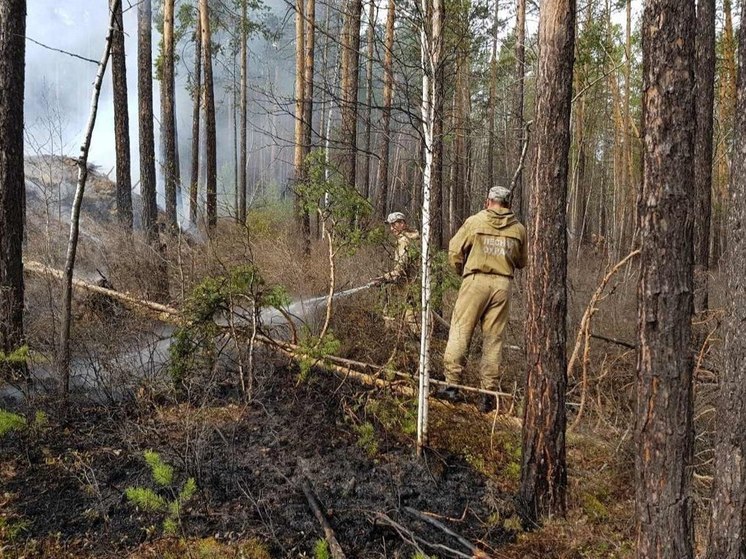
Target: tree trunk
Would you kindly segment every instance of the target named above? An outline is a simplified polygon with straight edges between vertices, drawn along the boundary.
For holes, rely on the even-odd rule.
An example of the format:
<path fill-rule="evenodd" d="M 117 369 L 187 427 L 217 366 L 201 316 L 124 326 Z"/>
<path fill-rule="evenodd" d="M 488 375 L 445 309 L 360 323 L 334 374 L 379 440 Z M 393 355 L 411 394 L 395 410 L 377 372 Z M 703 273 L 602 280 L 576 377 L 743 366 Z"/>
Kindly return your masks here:
<path fill-rule="evenodd" d="M 695 112 L 693 96 L 695 53 L 694 43 L 695 13 L 693 1 L 647 0 L 643 17 L 643 67 L 644 89 L 643 105 L 644 171 L 641 193 L 638 197 L 638 223 L 642 253 L 640 282 L 638 290 L 638 393 L 636 435 L 636 466 L 637 558 L 688 559 L 693 557 L 692 546 L 693 531 L 690 486 L 693 456 L 691 323 L 692 309 L 692 202 L 694 194 L 693 161 Z"/>
<path fill-rule="evenodd" d="M 340 165 L 340 172 L 344 183 L 350 188 L 356 188 L 357 133 L 359 52 L 362 0 L 349 0 L 346 4 L 346 11 L 341 41 L 342 59 L 341 142 L 343 153 Z"/>
<path fill-rule="evenodd" d="M 380 157 L 378 166 L 376 183 L 378 188 L 376 208 L 379 215 L 385 218 L 388 212 L 389 182 L 389 155 L 391 140 L 391 112 L 393 96 L 393 55 L 396 0 L 388 0 L 388 7 L 386 24 L 383 71 L 384 79 L 381 140 Z"/>
<path fill-rule="evenodd" d="M 24 105 L 26 0 L 11 0 L 0 3 L 0 89 L 3 101 L 0 105 L 0 350 L 7 355 L 20 348 L 24 343 L 23 315 L 24 305 L 24 287 L 22 253 L 24 233 L 23 209 L 25 192 L 24 173 Z M 0 376 L 9 371 L 0 359 Z"/>
<path fill-rule="evenodd" d="M 201 32 L 201 17 L 198 9 L 197 14 L 196 28 L 194 37 L 195 49 L 193 80 L 192 86 L 193 90 L 192 136 L 191 151 L 190 207 L 190 222 L 195 225 L 197 221 L 199 175 L 200 126 L 200 112 L 202 96 L 202 88 L 201 67 L 202 69 L 201 50 L 202 41 Z"/>
<path fill-rule="evenodd" d="M 513 130 L 516 135 L 516 139 L 513 145 L 513 164 L 517 167 L 523 144 L 524 124 L 523 120 L 525 61 L 525 34 L 526 0 L 517 0 L 517 10 L 515 55 L 516 61 L 515 74 L 515 92 L 513 98 L 513 107 L 512 111 L 513 121 Z M 522 170 L 517 175 L 512 198 L 512 206 L 519 215 L 524 215 L 523 208 L 523 189 Z"/>
<path fill-rule="evenodd" d="M 314 72 L 315 44 L 315 0 L 306 0 L 304 16 L 305 23 L 304 52 L 304 77 L 303 116 L 303 152 L 304 160 L 310 154 L 312 146 L 313 128 L 313 118 Z M 310 228 L 308 232 L 310 237 Z"/>
<path fill-rule="evenodd" d="M 487 170 L 487 189 L 496 186 L 494 172 L 495 146 L 495 110 L 497 87 L 497 52 L 499 21 L 499 2 L 495 2 L 495 9 L 490 66 L 489 94 L 487 111 L 488 127 Z"/>
<path fill-rule="evenodd" d="M 523 447 L 520 495 L 527 508 L 526 512 L 530 519 L 565 514 L 567 475 L 565 441 L 566 419 L 565 411 L 566 375 L 567 258 L 566 207 L 574 46 L 575 0 L 546 0 L 542 5 L 539 24 L 539 63 L 537 81 L 536 131 L 536 159 L 530 203 L 531 221 L 528 236 L 529 255 L 528 270 L 528 309 L 526 344 L 528 367 L 524 410 Z"/>
<path fill-rule="evenodd" d="M 203 87 L 204 93 L 205 127 L 206 141 L 206 209 L 208 229 L 213 230 L 217 224 L 217 164 L 216 141 L 216 123 L 213 79 L 211 37 L 208 0 L 200 0 L 200 10 L 202 41 L 202 53 L 204 77 Z"/>
<path fill-rule="evenodd" d="M 131 190 L 130 145 L 125 50 L 125 44 L 121 3 L 120 1 L 115 23 L 116 27 L 112 42 L 111 54 L 115 137 L 116 169 L 116 195 L 117 217 L 120 224 L 130 231 L 133 226 L 133 218 Z M 116 3 L 112 0 L 110 4 Z"/>
<path fill-rule="evenodd" d="M 370 0 L 369 7 L 367 38 L 367 58 L 366 81 L 366 95 L 365 116 L 364 121 L 365 125 L 364 144 L 364 165 L 362 174 L 363 186 L 362 194 L 366 199 L 370 199 L 370 187 L 371 181 L 370 176 L 371 156 L 372 115 L 373 93 L 373 78 L 375 27 L 376 15 L 375 0 Z"/>
<path fill-rule="evenodd" d="M 140 189 L 142 200 L 142 223 L 148 240 L 151 244 L 159 237 L 156 225 L 158 214 L 156 195 L 155 150 L 153 120 L 152 50 L 152 17 L 151 0 L 142 0 L 138 9 L 138 64 L 139 146 L 140 168 Z"/>
<path fill-rule="evenodd" d="M 715 23 L 716 5 L 715 0 L 698 0 L 697 11 L 696 53 L 696 124 L 694 154 L 695 205 L 694 218 L 694 306 L 696 313 L 708 309 L 708 279 L 712 176 L 713 120 L 715 71 Z"/>
<path fill-rule="evenodd" d="M 722 353 L 725 363 L 721 378 L 717 406 L 715 460 L 708 559 L 746 559 L 746 431 L 746 339 L 743 334 L 743 325 L 746 321 L 746 88 L 746 27 L 742 24 L 739 31 L 738 50 L 740 73 L 738 78 L 736 116 L 733 145 L 734 151 L 728 211 L 728 254 L 725 260 L 725 276 L 727 280 L 727 311 L 725 315 L 723 336 L 725 341 Z M 746 3 L 742 3 L 741 22 L 746 21 Z"/>
<path fill-rule="evenodd" d="M 443 139 L 444 121 L 444 108 L 445 72 L 443 52 L 443 32 L 445 17 L 445 4 L 443 0 L 433 0 L 432 37 L 433 58 L 435 62 L 433 84 L 433 117 L 432 140 L 432 166 L 430 190 L 431 204 L 435 210 L 430 213 L 431 242 L 435 249 L 442 249 L 445 245 L 442 214 L 443 191 L 444 143 Z"/>
<path fill-rule="evenodd" d="M 69 393 L 70 383 L 70 338 L 72 319 L 72 288 L 79 233 L 79 219 L 88 173 L 88 155 L 97 114 L 99 96 L 106 68 L 110 55 L 113 37 L 115 30 L 117 14 L 121 9 L 121 0 L 112 0 L 109 26 L 104 53 L 99 63 L 93 89 L 89 117 L 77 164 L 78 168 L 78 177 L 71 215 L 70 232 L 69 236 L 64 270 L 61 319 L 62 320 L 59 359 L 59 368 L 64 398 L 66 404 Z"/>
<path fill-rule="evenodd" d="M 239 173 L 238 189 L 239 193 L 238 208 L 237 214 L 239 223 L 244 226 L 246 225 L 247 201 L 247 116 L 248 94 L 248 23 L 247 10 L 248 0 L 241 0 L 241 43 L 240 108 Z"/>
<path fill-rule="evenodd" d="M 175 102 L 174 55 L 174 0 L 165 0 L 163 4 L 163 42 L 161 84 L 161 114 L 162 120 L 161 127 L 163 135 L 162 141 L 164 148 L 164 164 L 166 219 L 170 235 L 175 235 L 178 230 L 178 225 L 176 201 L 178 174 L 176 159 Z"/>
<path fill-rule="evenodd" d="M 305 134 L 305 96 L 306 92 L 305 79 L 306 70 L 305 65 L 305 35 L 306 29 L 304 0 L 296 0 L 295 28 L 296 32 L 296 45 L 295 60 L 296 64 L 295 91 L 294 176 L 294 181 L 297 187 L 301 186 L 305 180 L 305 158 L 307 153 L 304 146 Z M 304 208 L 300 197 L 296 195 L 296 215 L 298 220 L 297 224 L 303 238 L 303 251 L 305 255 L 310 255 L 310 216 L 308 210 Z"/>

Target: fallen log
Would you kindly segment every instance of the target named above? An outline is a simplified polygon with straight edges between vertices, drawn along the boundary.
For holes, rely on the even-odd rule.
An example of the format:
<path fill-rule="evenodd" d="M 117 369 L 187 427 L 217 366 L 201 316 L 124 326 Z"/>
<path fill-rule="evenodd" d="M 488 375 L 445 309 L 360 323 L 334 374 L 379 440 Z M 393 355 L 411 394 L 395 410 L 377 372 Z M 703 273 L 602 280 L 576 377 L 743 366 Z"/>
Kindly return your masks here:
<path fill-rule="evenodd" d="M 474 544 L 446 526 L 446 525 L 427 514 L 413 508 L 406 506 L 402 509 L 412 516 L 440 530 L 460 543 L 470 551 L 476 557 L 478 553 L 483 553 Z"/>
<path fill-rule="evenodd" d="M 389 380 L 360 371 L 371 371 L 380 372 L 384 370 L 382 366 L 329 355 L 318 358 L 318 365 L 371 386 L 391 388 L 404 395 L 412 397 L 415 393 L 414 388 L 410 383 L 416 376 L 401 371 L 389 370 L 385 372 L 399 380 Z M 108 289 L 80 279 L 73 279 L 73 286 L 79 289 L 102 294 L 121 302 L 131 310 L 145 309 L 156 315 L 149 315 L 162 322 L 179 326 L 185 323 L 180 310 L 163 304 L 139 298 L 128 293 Z M 298 345 L 278 340 L 262 335 L 256 335 L 256 341 L 274 349 L 296 361 L 311 357 Z M 30 273 L 60 279 L 64 276 L 61 271 L 35 261 L 24 261 L 24 270 Z M 512 398 L 512 394 L 501 392 L 484 390 L 480 388 L 462 385 L 450 384 L 442 380 L 431 379 L 429 383 L 438 386 L 449 386 L 465 392 Z"/>
<path fill-rule="evenodd" d="M 333 559 L 346 559 L 343 551 L 337 539 L 334 531 L 325 514 L 322 510 L 321 506 L 317 498 L 312 489 L 310 481 L 304 475 L 301 479 L 301 487 L 311 509 L 322 528 L 326 539 L 329 545 L 329 549 Z"/>
<path fill-rule="evenodd" d="M 162 304 L 142 299 L 124 292 L 117 291 L 96 285 L 97 284 L 78 279 L 72 279 L 73 286 L 77 288 L 107 296 L 120 302 L 129 307 L 144 308 L 156 313 L 156 318 L 164 322 L 174 324 L 181 323 L 181 314 L 179 310 Z M 24 271 L 35 274 L 50 277 L 61 280 L 63 279 L 63 272 L 35 261 L 24 261 Z"/>

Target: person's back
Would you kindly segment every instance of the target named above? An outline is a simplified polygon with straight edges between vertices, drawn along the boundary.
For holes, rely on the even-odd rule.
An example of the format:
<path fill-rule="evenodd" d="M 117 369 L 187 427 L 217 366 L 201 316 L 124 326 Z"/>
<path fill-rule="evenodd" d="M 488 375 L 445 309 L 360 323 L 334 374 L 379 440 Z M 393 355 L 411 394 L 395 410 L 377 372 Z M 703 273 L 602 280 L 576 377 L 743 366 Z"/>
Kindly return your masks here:
<path fill-rule="evenodd" d="M 498 207 L 483 210 L 469 218 L 449 243 L 449 261 L 459 274 L 464 277 L 476 273 L 495 274 L 503 276 L 512 277 L 515 268 L 523 268 L 526 263 L 526 230 L 509 208 Z"/>

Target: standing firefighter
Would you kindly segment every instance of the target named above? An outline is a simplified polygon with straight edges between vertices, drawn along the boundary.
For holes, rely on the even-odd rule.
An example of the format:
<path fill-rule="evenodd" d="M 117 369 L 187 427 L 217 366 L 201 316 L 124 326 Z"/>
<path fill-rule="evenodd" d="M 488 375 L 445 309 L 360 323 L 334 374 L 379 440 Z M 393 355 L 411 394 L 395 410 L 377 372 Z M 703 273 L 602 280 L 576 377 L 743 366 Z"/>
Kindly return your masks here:
<path fill-rule="evenodd" d="M 416 294 L 412 293 L 413 284 L 417 277 L 419 246 L 419 233 L 408 227 L 405 215 L 400 212 L 394 212 L 388 215 L 386 222 L 397 239 L 396 251 L 394 257 L 394 265 L 393 270 L 371 281 L 373 285 L 394 284 L 399 287 L 398 291 L 402 293 L 404 301 L 403 320 L 409 332 L 416 335 L 419 331 L 419 324 L 415 301 Z M 385 316 L 387 325 L 392 324 L 395 319 L 389 316 Z"/>
<path fill-rule="evenodd" d="M 481 324 L 483 339 L 482 357 L 480 371 L 482 388 L 486 390 L 497 390 L 498 379 L 501 357 L 503 332 L 509 318 L 511 282 L 515 268 L 524 268 L 527 259 L 525 227 L 520 223 L 509 207 L 510 190 L 497 186 L 490 188 L 484 210 L 468 218 L 449 243 L 449 262 L 463 278 L 452 316 L 448 342 L 444 356 L 445 375 L 448 383 L 459 385 L 467 358 L 471 339 L 477 324 Z M 496 399 L 484 394 L 479 405 L 480 410 L 485 413 L 495 409 Z M 451 401 L 458 401 L 461 397 L 453 386 L 440 390 L 438 395 Z"/>

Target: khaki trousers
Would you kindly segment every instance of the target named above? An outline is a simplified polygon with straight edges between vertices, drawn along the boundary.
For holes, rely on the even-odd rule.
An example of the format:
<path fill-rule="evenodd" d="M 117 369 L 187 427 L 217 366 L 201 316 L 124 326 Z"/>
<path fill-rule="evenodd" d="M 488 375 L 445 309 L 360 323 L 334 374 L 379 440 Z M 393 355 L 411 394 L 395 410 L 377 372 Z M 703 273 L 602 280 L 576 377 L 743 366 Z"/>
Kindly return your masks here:
<path fill-rule="evenodd" d="M 446 381 L 453 384 L 460 384 L 469 351 L 470 342 L 477 323 L 481 324 L 483 339 L 482 357 L 480 369 L 481 387 L 487 390 L 497 390 L 502 347 L 502 336 L 509 318 L 511 279 L 501 275 L 476 273 L 464 278 L 453 311 L 448 341 L 444 355 L 444 362 Z"/>

